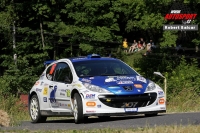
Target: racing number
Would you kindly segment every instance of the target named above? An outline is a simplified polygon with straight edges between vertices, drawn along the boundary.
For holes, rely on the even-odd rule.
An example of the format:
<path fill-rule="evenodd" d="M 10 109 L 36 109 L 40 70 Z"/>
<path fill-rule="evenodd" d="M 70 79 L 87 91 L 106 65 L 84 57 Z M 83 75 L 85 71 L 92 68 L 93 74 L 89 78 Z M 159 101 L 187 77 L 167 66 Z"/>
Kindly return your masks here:
<path fill-rule="evenodd" d="M 48 91 L 48 87 L 44 87 L 43 94 L 43 95 L 47 95 Z"/>
<path fill-rule="evenodd" d="M 70 97 L 70 90 L 66 90 L 67 96 L 68 97 Z"/>

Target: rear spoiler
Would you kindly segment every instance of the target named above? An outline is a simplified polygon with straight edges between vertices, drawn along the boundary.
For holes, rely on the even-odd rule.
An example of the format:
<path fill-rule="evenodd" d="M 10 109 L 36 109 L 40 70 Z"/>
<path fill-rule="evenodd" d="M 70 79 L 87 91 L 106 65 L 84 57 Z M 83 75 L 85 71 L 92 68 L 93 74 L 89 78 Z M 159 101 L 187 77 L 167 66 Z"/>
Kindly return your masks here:
<path fill-rule="evenodd" d="M 44 66 L 46 67 L 50 64 L 56 60 L 46 60 L 48 61 L 44 61 Z"/>

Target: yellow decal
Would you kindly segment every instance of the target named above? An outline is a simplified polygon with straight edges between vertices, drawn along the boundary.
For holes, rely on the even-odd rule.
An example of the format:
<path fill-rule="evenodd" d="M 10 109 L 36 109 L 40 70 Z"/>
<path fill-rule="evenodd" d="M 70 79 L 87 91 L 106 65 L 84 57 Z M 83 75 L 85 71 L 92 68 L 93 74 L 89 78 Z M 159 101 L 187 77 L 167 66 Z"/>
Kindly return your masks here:
<path fill-rule="evenodd" d="M 67 97 L 70 97 L 70 90 L 66 90 Z"/>
<path fill-rule="evenodd" d="M 68 103 L 68 107 L 71 107 L 70 103 L 69 105 Z"/>
<path fill-rule="evenodd" d="M 43 91 L 43 95 L 47 95 L 48 93 L 48 88 L 49 87 L 45 86 Z"/>

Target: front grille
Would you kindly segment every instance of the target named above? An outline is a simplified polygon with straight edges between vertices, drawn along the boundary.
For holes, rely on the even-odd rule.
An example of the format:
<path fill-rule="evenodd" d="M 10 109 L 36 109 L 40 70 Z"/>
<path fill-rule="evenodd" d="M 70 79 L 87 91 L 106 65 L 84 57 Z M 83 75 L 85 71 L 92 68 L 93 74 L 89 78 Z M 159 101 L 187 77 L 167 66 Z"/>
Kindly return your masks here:
<path fill-rule="evenodd" d="M 144 107 L 150 105 L 155 101 L 157 97 L 157 93 L 145 93 L 147 94 L 133 95 L 102 95 L 98 96 L 99 100 L 104 104 L 110 107 L 121 108 L 129 108 Z"/>

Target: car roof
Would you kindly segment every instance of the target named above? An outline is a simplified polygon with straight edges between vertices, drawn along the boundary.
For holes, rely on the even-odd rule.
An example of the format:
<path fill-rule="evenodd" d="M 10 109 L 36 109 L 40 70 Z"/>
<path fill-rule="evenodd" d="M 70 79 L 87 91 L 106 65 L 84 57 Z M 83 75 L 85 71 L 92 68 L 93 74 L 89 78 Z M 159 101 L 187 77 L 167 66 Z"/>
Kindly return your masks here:
<path fill-rule="evenodd" d="M 95 58 L 90 58 L 86 56 L 84 57 L 73 57 L 68 59 L 72 62 L 79 62 L 84 61 L 97 60 L 117 60 L 119 59 L 109 57 L 105 57 Z"/>

